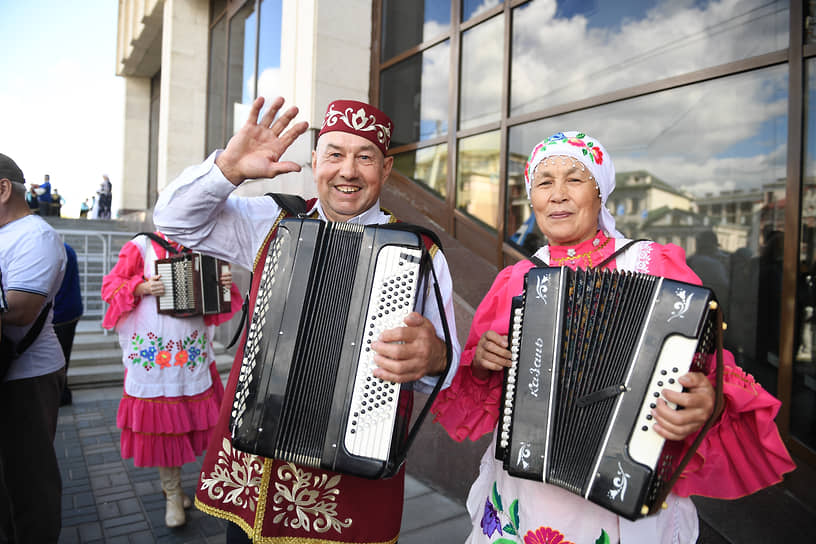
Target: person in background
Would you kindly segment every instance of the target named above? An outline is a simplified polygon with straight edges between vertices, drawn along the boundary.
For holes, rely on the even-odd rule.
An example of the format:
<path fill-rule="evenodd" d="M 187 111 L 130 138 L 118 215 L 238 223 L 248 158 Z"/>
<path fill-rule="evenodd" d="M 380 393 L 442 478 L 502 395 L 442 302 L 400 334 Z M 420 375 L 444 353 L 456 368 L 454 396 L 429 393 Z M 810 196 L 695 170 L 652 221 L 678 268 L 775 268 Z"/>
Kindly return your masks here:
<path fill-rule="evenodd" d="M 60 287 L 55 298 L 53 323 L 65 360 L 65 368 L 66 378 L 61 397 L 60 406 L 72 404 L 72 394 L 68 386 L 67 376 L 77 323 L 83 314 L 83 307 L 80 283 L 80 276 L 76 253 L 70 245 L 64 243 L 66 258 L 66 270 Z"/>
<path fill-rule="evenodd" d="M 451 387 L 441 392 L 432 408 L 437 420 L 455 440 L 476 439 L 493 431 L 493 441 L 482 458 L 479 474 L 466 500 L 473 527 L 467 543 L 514 542 L 694 544 L 698 537 L 698 516 L 690 495 L 733 499 L 779 482 L 784 474 L 795 468 L 773 421 L 781 403 L 736 365 L 730 352 L 724 352 L 724 409 L 714 415 L 715 402 L 713 354 L 709 359 L 707 372 L 690 372 L 678 378 L 684 391 L 663 390 L 650 415 L 655 419 L 654 431 L 667 440 L 681 441 L 685 452 L 713 413 L 716 420 L 666 500 L 666 510 L 632 522 L 558 486 L 509 476 L 495 456 L 495 429 L 498 420 L 504 369 L 512 365 L 508 339 L 512 297 L 522 294 L 525 274 L 535 265 L 531 260 L 523 260 L 501 271 L 476 311 L 460 365 Z M 545 265 L 587 269 L 598 267 L 644 273 L 700 285 L 700 280 L 687 265 L 682 248 L 672 244 L 627 240 L 615 229 L 615 221 L 604 205 L 615 185 L 615 170 L 610 156 L 598 140 L 582 132 L 560 132 L 534 146 L 523 175 L 536 223 L 549 242 L 532 255 Z M 671 409 L 667 400 L 684 409 Z"/>
<path fill-rule="evenodd" d="M 45 174 L 43 182 L 39 184 L 31 184 L 31 186 L 37 196 L 39 215 L 48 216 L 52 215 L 51 205 L 52 199 L 50 178 L 50 174 Z"/>
<path fill-rule="evenodd" d="M 82 218 L 87 218 L 90 207 L 88 203 L 88 199 L 86 199 L 81 203 L 80 208 L 80 212 L 79 217 Z"/>
<path fill-rule="evenodd" d="M 123 459 L 132 458 L 136 467 L 157 467 L 166 501 L 165 522 L 168 527 L 178 527 L 186 522 L 185 508 L 192 504 L 181 487 L 181 467 L 203 453 L 216 422 L 224 390 L 216 366 L 213 338 L 216 325 L 228 320 L 241 305 L 241 294 L 227 273 L 222 282 L 230 286 L 231 306 L 229 313 L 183 317 L 158 313 L 157 298 L 164 294 L 165 288 L 160 276 L 155 274 L 155 261 L 172 255 L 171 249 L 184 252 L 183 247 L 156 231 L 152 238 L 141 233 L 122 247 L 116 266 L 103 278 L 102 297 L 109 305 L 101 326 L 117 331 L 122 352 L 125 375 L 123 396 L 118 408 L 117 425 L 121 430 L 121 455 Z"/>
<path fill-rule="evenodd" d="M 55 187 L 52 192 L 52 198 L 50 206 L 51 214 L 52 216 L 59 217 L 61 216 L 61 206 L 65 203 L 65 199 L 61 196 Z"/>
<path fill-rule="evenodd" d="M 30 210 L 25 198 L 25 180 L 22 171 L 10 157 L 0 153 L 0 267 L 9 310 L 0 315 L 3 338 L 16 345 L 0 354 L 0 360 L 8 358 L 9 366 L 0 365 L 6 376 L 0 378 L 0 493 L 0 540 L 23 543 L 57 543 L 60 534 L 62 485 L 54 444 L 61 391 L 65 385 L 64 358 L 52 324 L 52 304 L 65 272 L 65 253 L 62 241 L 54 229 Z M 26 337 L 34 339 L 22 350 L 21 345 Z"/>
<path fill-rule="evenodd" d="M 39 214 L 39 203 L 33 184 L 29 184 L 29 188 L 26 192 L 25 196 L 27 204 L 34 214 Z"/>
<path fill-rule="evenodd" d="M 97 192 L 98 197 L 96 201 L 96 205 L 98 209 L 97 219 L 111 219 L 112 193 L 112 185 L 107 175 L 103 175 L 103 181 L 100 185 L 100 188 Z"/>

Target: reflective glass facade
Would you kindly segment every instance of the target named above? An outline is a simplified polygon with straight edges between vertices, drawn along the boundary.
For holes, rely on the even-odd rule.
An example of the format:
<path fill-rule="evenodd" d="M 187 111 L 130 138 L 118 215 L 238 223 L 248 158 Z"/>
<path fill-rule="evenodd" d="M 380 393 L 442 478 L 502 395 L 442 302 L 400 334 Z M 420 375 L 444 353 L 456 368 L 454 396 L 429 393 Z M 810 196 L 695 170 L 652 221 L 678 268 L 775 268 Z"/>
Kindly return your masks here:
<path fill-rule="evenodd" d="M 210 29 L 210 55 L 208 89 L 206 154 L 225 146 L 229 138 L 246 119 L 250 106 L 257 96 L 277 96 L 280 65 L 280 36 L 282 0 L 250 0 L 243 3 L 213 2 Z"/>
<path fill-rule="evenodd" d="M 401 140 L 394 171 L 426 189 L 426 198 L 439 200 L 436 206 L 426 206 L 433 219 L 467 247 L 501 267 L 530 254 L 546 242 L 531 217 L 522 176 L 526 159 L 536 143 L 559 130 L 585 130 L 603 143 L 616 164 L 616 187 L 606 204 L 624 235 L 677 244 L 685 250 L 689 265 L 720 297 L 728 324 L 725 342 L 743 368 L 783 401 L 779 429 L 812 455 L 816 448 L 816 372 L 812 371 L 816 354 L 816 279 L 816 144 L 816 90 L 816 16 L 809 2 L 744 0 L 577 2 L 564 0 L 451 1 L 448 29 L 429 41 L 415 40 L 407 47 L 388 43 L 385 21 L 380 21 L 381 55 L 371 70 L 383 107 L 398 118 L 419 103 L 447 100 L 447 131 L 426 138 L 416 131 Z M 414 69 L 414 82 L 403 81 L 400 89 L 416 89 L 389 103 L 386 90 L 392 70 L 400 65 L 420 65 L 424 54 L 443 42 L 450 51 L 448 82 L 426 87 L 424 70 Z M 445 145 L 448 150 L 447 179 L 428 178 L 429 168 L 418 169 L 419 156 Z M 401 2 L 402 10 L 419 9 L 423 2 Z"/>

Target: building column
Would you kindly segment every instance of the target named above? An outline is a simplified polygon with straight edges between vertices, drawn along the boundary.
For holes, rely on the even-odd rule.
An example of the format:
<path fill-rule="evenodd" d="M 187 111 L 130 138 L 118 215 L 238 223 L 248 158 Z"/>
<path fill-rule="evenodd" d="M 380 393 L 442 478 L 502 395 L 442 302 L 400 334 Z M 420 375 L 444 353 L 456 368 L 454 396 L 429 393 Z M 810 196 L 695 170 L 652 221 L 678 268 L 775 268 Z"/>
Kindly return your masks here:
<path fill-rule="evenodd" d="M 209 3 L 198 0 L 165 0 L 163 16 L 159 133 L 157 186 L 160 191 L 185 168 L 202 160 L 205 146 L 208 44 Z"/>
<path fill-rule="evenodd" d="M 147 206 L 147 199 L 149 152 L 150 87 L 150 78 L 142 77 L 125 77 L 124 126 L 124 145 L 122 179 L 113 192 L 120 213 L 126 213 L 132 211 L 143 211 Z"/>

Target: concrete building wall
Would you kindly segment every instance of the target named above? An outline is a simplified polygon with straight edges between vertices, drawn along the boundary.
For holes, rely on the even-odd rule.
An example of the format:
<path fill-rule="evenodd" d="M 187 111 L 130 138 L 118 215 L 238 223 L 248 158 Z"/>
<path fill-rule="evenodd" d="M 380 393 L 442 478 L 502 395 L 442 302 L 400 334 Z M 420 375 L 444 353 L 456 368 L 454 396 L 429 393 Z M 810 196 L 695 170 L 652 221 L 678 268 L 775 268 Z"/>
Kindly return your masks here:
<path fill-rule="evenodd" d="M 200 161 L 205 147 L 209 4 L 198 0 L 165 0 L 163 18 L 161 68 L 161 104 L 159 118 L 158 153 L 158 187 L 160 191 L 186 167 Z"/>
<path fill-rule="evenodd" d="M 149 129 L 151 80 L 147 77 L 125 77 L 124 132 L 123 146 L 124 144 L 122 179 L 121 190 L 114 192 L 120 210 L 129 211 L 143 210 L 147 206 L 148 198 Z"/>

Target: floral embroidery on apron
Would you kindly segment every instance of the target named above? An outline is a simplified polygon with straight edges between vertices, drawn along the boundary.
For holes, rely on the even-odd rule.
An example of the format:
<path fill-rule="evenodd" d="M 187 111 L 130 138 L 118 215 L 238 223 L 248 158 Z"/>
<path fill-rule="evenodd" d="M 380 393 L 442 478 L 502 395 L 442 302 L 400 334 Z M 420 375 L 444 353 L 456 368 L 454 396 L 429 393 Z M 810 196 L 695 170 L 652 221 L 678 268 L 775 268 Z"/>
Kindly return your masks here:
<path fill-rule="evenodd" d="M 529 530 L 521 536 L 518 498 L 513 501 L 505 512 L 501 495 L 498 491 L 496 482 L 494 482 L 491 495 L 486 499 L 484 511 L 481 521 L 482 532 L 489 538 L 496 536 L 501 537 L 492 541 L 492 544 L 573 544 L 572 542 L 564 539 L 564 535 L 558 530 L 548 526 L 541 526 L 534 530 Z M 602 529 L 601 534 L 594 544 L 610 544 L 610 540 L 606 531 Z"/>
<path fill-rule="evenodd" d="M 198 330 L 194 330 L 190 336 L 181 339 L 165 341 L 162 337 L 150 332 L 143 336 L 135 332 L 131 335 L 131 353 L 127 356 L 131 363 L 140 365 L 147 371 L 155 367 L 164 368 L 175 366 L 188 367 L 192 372 L 197 366 L 206 363 L 206 345 L 207 341 L 205 333 L 200 335 Z"/>

